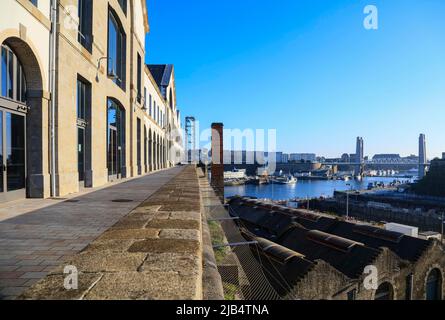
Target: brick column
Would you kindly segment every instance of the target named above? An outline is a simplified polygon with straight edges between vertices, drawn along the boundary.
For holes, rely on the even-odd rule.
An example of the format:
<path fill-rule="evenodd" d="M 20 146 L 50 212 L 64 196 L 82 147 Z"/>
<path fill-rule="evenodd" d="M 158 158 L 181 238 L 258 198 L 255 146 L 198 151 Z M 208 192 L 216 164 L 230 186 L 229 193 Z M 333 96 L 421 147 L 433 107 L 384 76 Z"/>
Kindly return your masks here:
<path fill-rule="evenodd" d="M 223 123 L 212 123 L 212 156 L 211 179 L 211 184 L 215 191 L 218 196 L 223 202 L 224 198 L 224 174 L 223 151 Z"/>

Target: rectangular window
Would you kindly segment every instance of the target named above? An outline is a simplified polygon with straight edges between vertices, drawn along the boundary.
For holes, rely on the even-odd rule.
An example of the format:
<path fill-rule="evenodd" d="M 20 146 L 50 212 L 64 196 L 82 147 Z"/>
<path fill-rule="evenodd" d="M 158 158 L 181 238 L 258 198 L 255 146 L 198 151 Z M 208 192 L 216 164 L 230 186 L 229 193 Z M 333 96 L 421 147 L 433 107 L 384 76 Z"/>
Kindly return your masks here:
<path fill-rule="evenodd" d="M 125 15 L 127 12 L 127 0 L 118 0 L 118 2 L 121 8 Z"/>
<path fill-rule="evenodd" d="M 412 300 L 413 281 L 413 274 L 409 274 L 406 278 L 406 287 L 405 300 Z"/>
<path fill-rule="evenodd" d="M 149 98 L 149 115 L 152 116 L 152 96 L 150 93 Z"/>
<path fill-rule="evenodd" d="M 92 17 L 93 15 L 92 0 L 78 0 L 78 14 L 79 18 L 78 35 L 78 40 L 80 44 L 90 52 L 92 51 Z"/>
<path fill-rule="evenodd" d="M 77 113 L 77 118 L 81 120 L 86 120 L 87 116 L 87 111 L 89 110 L 91 102 L 91 95 L 90 91 L 91 89 L 91 85 L 85 81 L 81 79 L 77 79 L 77 99 L 76 103 Z"/>
<path fill-rule="evenodd" d="M 157 119 L 156 117 L 157 113 L 157 108 L 156 101 L 154 101 L 153 114 L 153 118 L 155 121 L 156 123 Z"/>
<path fill-rule="evenodd" d="M 13 82 L 14 76 L 14 61 L 13 56 L 9 50 L 8 59 L 8 74 L 7 79 L 8 77 L 7 84 L 8 88 L 6 96 L 12 99 L 14 99 L 14 80 Z"/>
<path fill-rule="evenodd" d="M 138 173 L 139 175 L 142 174 L 141 159 L 141 121 L 138 117 L 137 119 L 137 159 Z"/>
<path fill-rule="evenodd" d="M 357 290 L 355 289 L 352 290 L 347 293 L 347 299 L 350 300 L 356 300 Z"/>
<path fill-rule="evenodd" d="M 137 99 L 138 103 L 141 103 L 142 93 L 142 60 L 140 55 L 138 53 L 137 58 Z"/>
<path fill-rule="evenodd" d="M 8 52 L 5 47 L 1 47 L 1 95 L 5 97 L 7 96 L 8 88 L 7 84 L 8 80 L 7 65 L 8 67 Z"/>
<path fill-rule="evenodd" d="M 144 109 L 146 110 L 147 106 L 147 89 L 148 88 L 144 87 L 144 91 L 143 104 Z"/>

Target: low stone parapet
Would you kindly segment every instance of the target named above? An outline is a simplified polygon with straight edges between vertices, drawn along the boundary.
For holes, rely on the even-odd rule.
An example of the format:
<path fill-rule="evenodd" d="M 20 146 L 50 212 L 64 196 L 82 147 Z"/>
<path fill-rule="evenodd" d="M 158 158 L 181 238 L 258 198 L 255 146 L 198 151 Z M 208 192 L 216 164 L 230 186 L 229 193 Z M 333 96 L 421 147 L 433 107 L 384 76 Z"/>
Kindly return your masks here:
<path fill-rule="evenodd" d="M 46 277 L 22 294 L 21 299 L 97 299 L 101 300 L 112 299 L 175 299 L 182 300 L 203 299 L 203 273 L 202 208 L 200 192 L 196 169 L 192 166 L 187 166 L 174 178 L 93 242 L 84 250 L 62 265 L 57 268 Z M 74 274 L 64 273 L 67 266 L 75 267 L 77 271 L 77 289 L 67 289 L 66 285 Z"/>

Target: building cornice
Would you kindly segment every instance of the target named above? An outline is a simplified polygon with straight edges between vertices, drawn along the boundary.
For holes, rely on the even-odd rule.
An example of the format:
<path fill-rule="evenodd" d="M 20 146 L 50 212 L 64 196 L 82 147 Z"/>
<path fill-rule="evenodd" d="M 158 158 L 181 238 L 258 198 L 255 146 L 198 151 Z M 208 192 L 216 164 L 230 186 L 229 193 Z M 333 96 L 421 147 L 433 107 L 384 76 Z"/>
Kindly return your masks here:
<path fill-rule="evenodd" d="M 47 29 L 50 30 L 51 28 L 51 23 L 49 19 L 36 7 L 28 0 L 15 0 L 23 7 L 35 18 Z"/>

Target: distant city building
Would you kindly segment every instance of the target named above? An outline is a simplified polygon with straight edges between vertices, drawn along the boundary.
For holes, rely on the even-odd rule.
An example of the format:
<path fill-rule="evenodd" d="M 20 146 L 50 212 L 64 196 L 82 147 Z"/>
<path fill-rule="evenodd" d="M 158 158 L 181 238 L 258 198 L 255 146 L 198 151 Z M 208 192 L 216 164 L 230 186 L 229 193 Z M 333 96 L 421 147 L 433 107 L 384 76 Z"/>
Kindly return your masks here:
<path fill-rule="evenodd" d="M 316 162 L 317 157 L 316 154 L 310 153 L 291 153 L 289 157 L 289 161 L 293 162 L 308 161 L 312 162 Z"/>
<path fill-rule="evenodd" d="M 442 155 L 442 159 L 445 160 L 445 152 L 443 152 Z"/>
<path fill-rule="evenodd" d="M 360 163 L 363 163 L 364 159 L 364 141 L 362 137 L 357 137 L 356 146 L 356 161 Z"/>
<path fill-rule="evenodd" d="M 224 159 L 224 164 L 236 164 L 240 165 L 251 164 L 258 164 L 263 165 L 268 162 L 269 157 L 267 152 L 257 151 L 258 152 L 252 151 L 241 151 L 225 150 L 223 155 Z"/>
<path fill-rule="evenodd" d="M 341 157 L 341 162 L 348 163 L 350 162 L 350 155 L 346 153 L 344 153 Z"/>
<path fill-rule="evenodd" d="M 427 162 L 426 153 L 426 139 L 425 134 L 420 134 L 419 139 L 419 171 L 418 175 L 419 179 L 421 179 L 425 176 L 426 172 L 426 166 Z"/>
<path fill-rule="evenodd" d="M 283 158 L 282 160 L 283 153 L 281 152 L 276 152 L 275 155 L 275 159 L 276 163 L 282 163 L 283 161 L 282 162 Z"/>
<path fill-rule="evenodd" d="M 287 154 L 283 153 L 282 156 L 282 163 L 288 163 L 289 161 L 289 154 Z"/>

